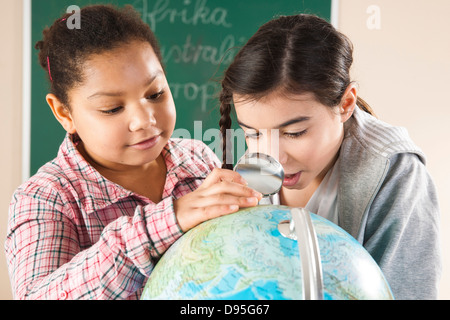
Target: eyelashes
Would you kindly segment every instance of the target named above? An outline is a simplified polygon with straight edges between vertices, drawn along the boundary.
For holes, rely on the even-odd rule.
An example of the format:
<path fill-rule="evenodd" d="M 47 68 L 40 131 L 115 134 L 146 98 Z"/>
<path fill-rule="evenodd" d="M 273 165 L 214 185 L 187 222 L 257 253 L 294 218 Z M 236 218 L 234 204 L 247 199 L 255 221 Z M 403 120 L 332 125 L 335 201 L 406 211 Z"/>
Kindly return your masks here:
<path fill-rule="evenodd" d="M 293 133 L 284 133 L 285 136 L 289 138 L 298 138 L 302 136 L 307 133 L 307 130 L 304 130 L 299 132 Z"/>
<path fill-rule="evenodd" d="M 303 131 L 296 132 L 290 133 L 292 132 L 287 132 L 283 133 L 284 136 L 288 138 L 295 139 L 300 137 L 306 134 L 307 132 L 307 130 L 303 130 Z M 258 139 L 260 138 L 262 134 L 258 132 L 254 133 L 245 133 L 245 137 L 249 139 Z"/>
<path fill-rule="evenodd" d="M 124 109 L 124 107 L 122 106 L 118 106 L 107 110 L 100 110 L 100 112 L 106 115 L 113 115 L 118 113 Z M 159 99 L 165 94 L 165 90 L 162 90 L 154 94 L 147 96 L 146 99 L 152 102 L 158 102 Z"/>
<path fill-rule="evenodd" d="M 121 111 L 124 108 L 121 106 L 108 110 L 100 110 L 100 112 L 104 114 L 109 115 L 115 114 Z"/>
<path fill-rule="evenodd" d="M 149 96 L 147 96 L 147 99 L 150 100 L 158 100 L 165 92 L 166 91 L 162 90 L 160 92 L 153 94 Z"/>

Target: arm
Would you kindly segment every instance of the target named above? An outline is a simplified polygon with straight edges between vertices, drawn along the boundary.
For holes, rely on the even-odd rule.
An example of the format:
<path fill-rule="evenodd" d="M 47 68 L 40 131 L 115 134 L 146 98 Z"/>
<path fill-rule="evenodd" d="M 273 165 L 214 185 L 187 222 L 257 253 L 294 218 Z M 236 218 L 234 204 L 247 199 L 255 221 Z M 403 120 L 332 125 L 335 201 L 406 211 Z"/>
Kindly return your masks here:
<path fill-rule="evenodd" d="M 385 180 L 374 200 L 370 208 L 365 233 L 364 245 L 378 263 L 390 284 L 396 299 L 436 299 L 438 283 L 441 271 L 441 262 L 439 238 L 439 210 L 435 187 L 425 167 L 415 154 L 401 154 L 393 157 Z"/>
<path fill-rule="evenodd" d="M 237 211 L 238 206 L 244 207 L 256 205 L 258 200 L 253 197 L 249 203 L 247 198 L 254 196 L 253 190 L 243 185 L 243 181 L 235 182 L 242 178 L 236 173 L 228 170 L 214 169 L 197 190 L 191 192 L 194 185 L 178 187 L 180 197 L 176 202 L 171 196 L 156 204 L 149 204 L 143 207 L 137 207 L 132 217 L 124 216 L 119 218 L 106 226 L 97 242 L 87 249 L 81 247 L 79 238 L 83 236 L 73 222 L 74 213 L 70 203 L 76 206 L 76 202 L 63 199 L 64 191 L 48 186 L 34 186 L 30 189 L 17 191 L 10 206 L 10 218 L 5 246 L 14 297 L 20 299 L 56 299 L 60 298 L 79 299 L 105 299 L 126 298 L 142 286 L 145 279 L 150 274 L 155 262 L 174 241 L 185 231 L 206 220 L 221 215 Z M 176 203 L 177 214 L 173 211 Z"/>
<path fill-rule="evenodd" d="M 150 204 L 144 207 L 137 207 L 133 217 L 124 216 L 106 226 L 97 242 L 86 250 L 81 250 L 78 238 L 78 232 L 68 216 L 60 211 L 64 206 L 57 195 L 49 196 L 45 200 L 16 193 L 10 208 L 10 219 L 7 238 L 5 243 L 6 253 L 14 297 L 18 299 L 111 299 L 126 298 L 142 286 L 144 280 L 150 273 L 157 258 L 182 234 L 176 222 L 172 204 L 172 198 L 168 198 L 157 204 Z"/>

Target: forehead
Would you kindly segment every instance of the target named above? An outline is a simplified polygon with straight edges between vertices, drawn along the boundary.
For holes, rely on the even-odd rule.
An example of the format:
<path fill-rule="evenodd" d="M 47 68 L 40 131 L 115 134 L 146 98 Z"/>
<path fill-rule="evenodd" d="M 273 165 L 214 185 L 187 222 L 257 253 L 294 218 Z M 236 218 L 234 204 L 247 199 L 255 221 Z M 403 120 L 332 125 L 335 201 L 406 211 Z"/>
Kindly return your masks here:
<path fill-rule="evenodd" d="M 129 76 L 134 77 L 144 73 L 148 75 L 162 70 L 161 64 L 152 47 L 148 42 L 138 41 L 132 41 L 132 42 L 122 44 L 119 46 L 110 50 L 95 54 L 90 55 L 86 60 L 83 67 L 83 72 L 85 76 L 86 80 L 96 80 L 103 77 L 102 82 L 106 79 L 111 80 L 111 77 L 124 77 Z"/>
<path fill-rule="evenodd" d="M 86 99 L 97 92 L 134 92 L 137 90 L 141 90 L 143 86 L 148 86 L 149 79 L 158 79 L 158 83 L 166 82 L 164 71 L 158 58 L 149 43 L 141 41 L 136 41 L 124 44 L 114 49 L 91 55 L 85 61 L 82 68 L 83 78 L 81 83 L 74 87 L 69 92 L 69 99 L 72 103 L 79 98 Z"/>
<path fill-rule="evenodd" d="M 232 96 L 235 107 L 238 121 L 251 128 L 278 128 L 280 124 L 287 123 L 291 120 L 303 117 L 310 119 L 321 117 L 324 112 L 329 112 L 330 108 L 321 104 L 317 101 L 312 93 L 307 93 L 299 95 L 275 93 L 277 92 L 268 95 L 257 100 L 253 100 L 248 97 L 237 95 Z"/>

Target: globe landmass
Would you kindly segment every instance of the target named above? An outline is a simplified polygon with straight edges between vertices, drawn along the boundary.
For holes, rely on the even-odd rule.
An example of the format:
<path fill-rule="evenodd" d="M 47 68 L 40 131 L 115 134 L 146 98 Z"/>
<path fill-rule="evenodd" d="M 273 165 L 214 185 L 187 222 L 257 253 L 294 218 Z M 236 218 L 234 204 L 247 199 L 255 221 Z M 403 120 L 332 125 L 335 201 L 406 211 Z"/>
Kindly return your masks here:
<path fill-rule="evenodd" d="M 282 221 L 291 219 L 290 207 L 268 205 L 241 210 L 237 213 L 206 221 L 185 234 L 169 248 L 154 268 L 144 289 L 141 299 L 200 299 L 263 300 L 304 299 L 300 256 L 297 242 L 280 234 L 278 224 Z M 393 299 L 389 286 L 378 266 L 370 255 L 358 242 L 342 229 L 324 218 L 311 213 L 311 217 L 318 241 L 322 268 L 324 299 Z"/>

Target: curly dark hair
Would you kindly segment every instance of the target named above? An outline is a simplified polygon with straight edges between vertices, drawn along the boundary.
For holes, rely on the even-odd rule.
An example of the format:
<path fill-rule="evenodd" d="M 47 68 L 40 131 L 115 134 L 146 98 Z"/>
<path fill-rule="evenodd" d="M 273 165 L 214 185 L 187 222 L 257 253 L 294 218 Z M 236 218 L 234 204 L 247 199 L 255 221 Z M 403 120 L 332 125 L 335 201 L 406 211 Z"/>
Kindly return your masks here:
<path fill-rule="evenodd" d="M 68 28 L 66 21 L 72 14 L 68 13 L 55 21 L 52 26 L 43 29 L 43 39 L 36 43 L 35 48 L 39 50 L 39 63 L 46 72 L 50 83 L 50 91 L 70 110 L 70 103 L 68 95 L 68 91 L 75 86 L 83 82 L 83 64 L 91 54 L 98 54 L 118 47 L 126 43 L 137 40 L 150 43 L 161 64 L 163 64 L 158 41 L 149 26 L 143 22 L 138 12 L 130 4 L 120 8 L 111 5 L 91 5 L 80 9 L 80 29 L 72 29 Z"/>

